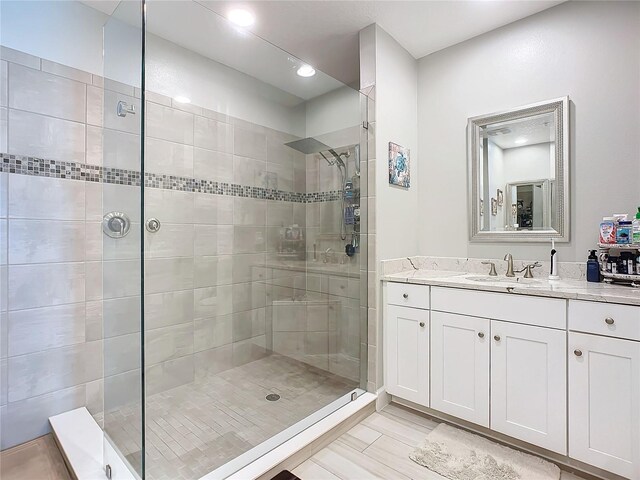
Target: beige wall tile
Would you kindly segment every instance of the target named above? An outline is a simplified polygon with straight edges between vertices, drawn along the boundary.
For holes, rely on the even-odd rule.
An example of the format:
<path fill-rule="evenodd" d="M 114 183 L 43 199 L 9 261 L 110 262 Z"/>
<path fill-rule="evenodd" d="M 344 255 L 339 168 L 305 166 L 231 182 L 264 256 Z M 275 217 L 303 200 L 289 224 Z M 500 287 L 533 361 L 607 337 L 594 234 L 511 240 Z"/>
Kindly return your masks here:
<path fill-rule="evenodd" d="M 177 291 L 155 294 L 145 295 L 145 329 L 154 329 L 189 322 L 194 318 L 194 293 L 192 289 L 189 290 Z"/>
<path fill-rule="evenodd" d="M 38 352 L 44 350 L 77 344 L 85 342 L 85 303 L 64 305 L 8 312 L 8 356 L 15 356 Z"/>
<path fill-rule="evenodd" d="M 233 155 L 230 153 L 208 150 L 196 147 L 193 152 L 193 173 L 195 178 L 204 179 L 221 182 L 231 183 L 233 180 Z"/>
<path fill-rule="evenodd" d="M 12 219 L 9 223 L 10 232 L 9 239 L 9 263 L 16 264 L 57 262 L 74 262 L 85 261 L 85 226 L 83 222 Z"/>
<path fill-rule="evenodd" d="M 150 137 L 157 138 L 188 145 L 194 145 L 194 118 L 193 114 L 185 112 L 153 103 L 148 103 L 146 112 L 146 134 Z"/>
<path fill-rule="evenodd" d="M 177 358 L 192 354 L 194 350 L 194 326 L 192 322 L 156 329 L 146 330 L 145 337 L 145 365 L 149 366 Z"/>
<path fill-rule="evenodd" d="M 9 87 L 8 106 L 12 108 L 77 122 L 85 122 L 86 116 L 86 85 L 80 82 L 41 71 L 15 64 L 10 64 L 8 73 Z"/>
<path fill-rule="evenodd" d="M 85 298 L 85 272 L 83 263 L 57 263 L 53 264 L 17 265 L 9 266 L 8 279 L 8 306 L 10 310 L 16 310 L 73 303 L 84 302 Z"/>
<path fill-rule="evenodd" d="M 187 145 L 148 137 L 145 141 L 145 171 L 162 174 L 190 177 L 194 177 L 194 147 Z"/>
<path fill-rule="evenodd" d="M 233 153 L 233 143 L 234 131 L 231 125 L 212 119 L 196 116 L 194 132 L 193 143 L 196 147 L 223 152 Z"/>
<path fill-rule="evenodd" d="M 55 160 L 72 161 L 85 163 L 85 124 L 17 110 L 9 109 L 9 123 L 11 127 L 8 132 L 8 149 L 10 154 L 25 155 Z"/>

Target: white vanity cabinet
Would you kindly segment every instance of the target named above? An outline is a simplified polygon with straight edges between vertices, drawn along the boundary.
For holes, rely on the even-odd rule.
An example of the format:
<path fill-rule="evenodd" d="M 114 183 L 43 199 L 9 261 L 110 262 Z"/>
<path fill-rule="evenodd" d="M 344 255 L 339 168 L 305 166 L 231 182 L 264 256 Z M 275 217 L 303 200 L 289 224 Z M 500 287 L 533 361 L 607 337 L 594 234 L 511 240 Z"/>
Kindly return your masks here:
<path fill-rule="evenodd" d="M 591 302 L 569 301 L 569 310 L 569 382 L 569 456 L 581 461 L 634 480 L 640 479 L 640 307 L 626 306 Z"/>
<path fill-rule="evenodd" d="M 492 320 L 491 328 L 491 429 L 561 454 L 567 454 L 566 441 L 566 331 L 542 327 Z"/>
<path fill-rule="evenodd" d="M 388 283 L 385 297 L 387 302 L 384 333 L 386 384 L 388 392 L 398 397 L 430 408 L 435 414 L 444 413 L 629 479 L 640 480 L 640 307 L 598 302 L 492 292 L 466 288 Z"/>
<path fill-rule="evenodd" d="M 392 283 L 388 283 L 386 291 L 387 304 L 384 335 L 385 339 L 385 378 L 386 388 L 389 393 L 424 406 L 429 406 L 429 309 L 429 287 Z"/>
<path fill-rule="evenodd" d="M 434 311 L 431 314 L 431 408 L 485 427 L 489 427 L 489 377 L 490 323 L 488 319 Z"/>

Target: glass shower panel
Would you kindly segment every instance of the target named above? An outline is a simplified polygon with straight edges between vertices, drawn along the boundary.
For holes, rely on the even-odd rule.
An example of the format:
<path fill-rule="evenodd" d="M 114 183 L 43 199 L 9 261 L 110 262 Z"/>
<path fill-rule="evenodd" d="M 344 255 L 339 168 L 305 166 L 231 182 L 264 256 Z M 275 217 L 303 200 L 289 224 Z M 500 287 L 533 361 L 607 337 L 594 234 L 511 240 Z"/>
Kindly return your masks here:
<path fill-rule="evenodd" d="M 145 230 L 145 269 L 144 290 L 146 478 L 196 479 L 216 469 L 216 479 L 232 473 L 360 394 L 366 361 L 359 311 L 366 302 L 366 275 L 361 279 L 364 234 L 358 197 L 366 175 L 358 176 L 358 160 L 366 164 L 366 132 L 363 128 L 360 94 L 319 71 L 310 79 L 295 75 L 302 62 L 195 2 L 165 1 L 147 3 L 145 47 L 145 198 L 143 223 L 156 220 L 155 228 Z M 347 243 L 355 249 L 345 255 Z"/>
<path fill-rule="evenodd" d="M 100 271 L 102 284 L 103 357 L 104 365 L 104 410 L 102 419 L 104 434 L 104 462 L 111 470 L 112 478 L 125 478 L 119 470 L 124 468 L 122 463 L 139 477 L 144 478 L 144 428 L 142 326 L 142 202 L 144 173 L 142 159 L 142 132 L 144 111 L 141 107 L 143 51 L 143 3 L 139 1 L 122 1 L 103 26 L 103 87 L 99 93 L 103 96 L 102 150 L 102 183 L 86 186 L 97 194 L 92 197 L 101 203 L 102 223 L 94 226 L 101 231 L 102 242 L 102 262 L 93 266 Z"/>

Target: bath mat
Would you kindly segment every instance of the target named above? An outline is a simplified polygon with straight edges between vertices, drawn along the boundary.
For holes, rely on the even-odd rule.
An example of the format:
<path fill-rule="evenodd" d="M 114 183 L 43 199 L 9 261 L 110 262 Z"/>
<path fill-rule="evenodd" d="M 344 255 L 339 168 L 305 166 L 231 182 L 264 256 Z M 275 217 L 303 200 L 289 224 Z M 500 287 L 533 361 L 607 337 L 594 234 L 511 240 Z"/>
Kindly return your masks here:
<path fill-rule="evenodd" d="M 411 460 L 451 480 L 560 480 L 560 469 L 554 464 L 538 457 L 521 452 L 498 444 L 479 436 L 445 424 L 441 422 L 409 456 Z"/>

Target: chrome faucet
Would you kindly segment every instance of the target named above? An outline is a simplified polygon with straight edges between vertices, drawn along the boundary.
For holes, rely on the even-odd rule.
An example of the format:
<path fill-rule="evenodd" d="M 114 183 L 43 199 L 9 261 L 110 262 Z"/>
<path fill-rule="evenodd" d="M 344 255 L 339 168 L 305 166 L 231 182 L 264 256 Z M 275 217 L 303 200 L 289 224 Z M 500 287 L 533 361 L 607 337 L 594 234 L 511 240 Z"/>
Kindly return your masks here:
<path fill-rule="evenodd" d="M 512 254 L 508 253 L 507 253 L 504 258 L 505 261 L 507 261 L 507 268 L 506 277 L 515 277 L 515 274 L 513 268 L 513 259 Z"/>

